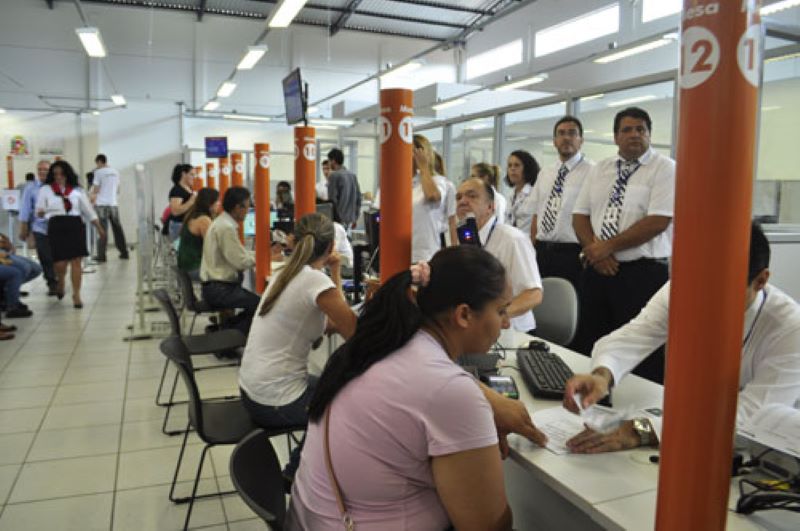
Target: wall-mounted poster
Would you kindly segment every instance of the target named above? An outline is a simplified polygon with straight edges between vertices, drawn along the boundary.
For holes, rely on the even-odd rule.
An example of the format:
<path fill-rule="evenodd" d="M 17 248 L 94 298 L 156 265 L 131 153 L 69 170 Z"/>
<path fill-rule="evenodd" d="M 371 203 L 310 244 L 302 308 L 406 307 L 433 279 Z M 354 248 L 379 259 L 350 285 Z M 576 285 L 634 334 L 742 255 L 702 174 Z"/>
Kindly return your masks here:
<path fill-rule="evenodd" d="M 53 156 L 63 156 L 65 149 L 65 141 L 63 136 L 49 136 L 39 139 L 39 155 L 46 158 Z"/>
<path fill-rule="evenodd" d="M 20 158 L 30 158 L 31 154 L 30 143 L 24 136 L 20 135 L 14 135 L 11 139 L 9 149 L 9 154 L 13 155 Z"/>

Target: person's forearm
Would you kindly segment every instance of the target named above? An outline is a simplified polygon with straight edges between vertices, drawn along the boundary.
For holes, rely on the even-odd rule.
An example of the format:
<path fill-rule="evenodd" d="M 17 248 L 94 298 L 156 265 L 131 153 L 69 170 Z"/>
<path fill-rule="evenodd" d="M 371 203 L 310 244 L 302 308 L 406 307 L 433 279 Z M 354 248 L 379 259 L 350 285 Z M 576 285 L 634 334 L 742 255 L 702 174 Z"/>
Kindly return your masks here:
<path fill-rule="evenodd" d="M 507 309 L 507 314 L 511 317 L 516 317 L 525 314 L 541 303 L 543 296 L 541 289 L 536 288 L 534 289 L 529 289 L 522 292 L 512 299 L 511 303 Z"/>
<path fill-rule="evenodd" d="M 595 236 L 592 228 L 590 216 L 582 214 L 573 214 L 573 228 L 582 247 L 586 247 L 595 241 Z"/>
<path fill-rule="evenodd" d="M 456 217 L 452 215 L 449 219 L 450 246 L 455 246 L 459 244 L 456 225 Z"/>
<path fill-rule="evenodd" d="M 441 199 L 441 193 L 428 169 L 420 169 L 420 181 L 426 201 L 429 202 L 439 202 Z"/>
<path fill-rule="evenodd" d="M 532 217 L 531 224 L 530 237 L 533 244 L 534 244 L 535 246 L 537 233 L 538 217 L 535 213 Z"/>
<path fill-rule="evenodd" d="M 638 221 L 633 225 L 615 237 L 608 240 L 607 241 L 615 253 L 627 249 L 641 245 L 649 241 L 668 228 L 672 218 L 665 216 L 646 216 Z"/>
<path fill-rule="evenodd" d="M 342 292 L 342 280 L 340 267 L 330 268 L 330 275 L 332 280 L 338 291 Z"/>

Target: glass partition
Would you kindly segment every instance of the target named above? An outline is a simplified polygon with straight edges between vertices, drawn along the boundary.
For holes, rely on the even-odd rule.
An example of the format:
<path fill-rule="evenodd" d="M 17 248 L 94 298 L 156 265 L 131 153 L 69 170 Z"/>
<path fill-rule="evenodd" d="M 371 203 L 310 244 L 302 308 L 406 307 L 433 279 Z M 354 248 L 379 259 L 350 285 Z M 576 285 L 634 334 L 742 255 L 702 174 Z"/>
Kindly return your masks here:
<path fill-rule="evenodd" d="M 493 141 L 494 135 L 494 117 L 473 120 L 452 125 L 452 138 L 450 146 L 450 168 L 448 168 L 448 178 L 455 182 L 459 182 L 469 175 L 472 164 L 480 162 L 487 162 L 491 163 L 494 159 Z"/>
<path fill-rule="evenodd" d="M 510 113 L 506 114 L 505 125 L 505 135 L 503 145 L 502 175 L 505 175 L 505 160 L 510 153 L 516 150 L 525 150 L 532 154 L 542 168 L 557 161 L 557 154 L 553 146 L 553 127 L 556 121 L 566 114 L 566 102 L 557 103 Z"/>
<path fill-rule="evenodd" d="M 669 81 L 580 98 L 578 105 L 578 115 L 584 127 L 584 141 L 583 150 L 588 158 L 597 161 L 616 155 L 618 146 L 614 143 L 613 124 L 616 113 L 629 106 L 637 106 L 647 111 L 652 121 L 651 146 L 663 154 L 672 156 L 673 113 L 675 82 Z"/>

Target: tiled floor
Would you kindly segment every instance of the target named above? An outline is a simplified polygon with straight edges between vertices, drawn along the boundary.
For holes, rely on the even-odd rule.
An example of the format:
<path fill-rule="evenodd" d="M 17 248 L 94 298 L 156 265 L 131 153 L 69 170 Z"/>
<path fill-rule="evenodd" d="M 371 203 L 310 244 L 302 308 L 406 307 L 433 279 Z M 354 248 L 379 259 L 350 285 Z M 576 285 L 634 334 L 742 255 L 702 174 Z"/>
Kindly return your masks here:
<path fill-rule="evenodd" d="M 186 505 L 173 505 L 167 497 L 181 438 L 162 435 L 163 409 L 153 403 L 164 359 L 158 349 L 158 340 L 123 341 L 135 312 L 136 261 L 117 261 L 115 257 L 83 277 L 83 310 L 73 309 L 69 295 L 61 301 L 46 297 L 44 282 L 38 278 L 23 288 L 31 292 L 25 301 L 35 313 L 31 319 L 3 319 L 19 328 L 15 340 L 0 342 L 0 531 L 57 529 L 63 531 L 115 530 L 119 531 L 176 530 L 182 527 Z M 192 529 L 243 531 L 267 529 L 236 495 L 197 501 L 192 516 Z M 227 467 L 231 447 L 213 448 L 200 485 L 200 492 L 231 488 Z M 205 397 L 237 393 L 235 368 L 198 372 L 198 383 Z M 178 495 L 188 493 L 202 446 L 193 434 L 181 474 Z M 171 426 L 180 428 L 186 421 L 186 409 L 179 406 L 172 411 Z M 286 454 L 285 444 L 279 439 L 274 446 L 281 457 Z M 162 320 L 160 313 L 151 313 L 149 319 Z"/>

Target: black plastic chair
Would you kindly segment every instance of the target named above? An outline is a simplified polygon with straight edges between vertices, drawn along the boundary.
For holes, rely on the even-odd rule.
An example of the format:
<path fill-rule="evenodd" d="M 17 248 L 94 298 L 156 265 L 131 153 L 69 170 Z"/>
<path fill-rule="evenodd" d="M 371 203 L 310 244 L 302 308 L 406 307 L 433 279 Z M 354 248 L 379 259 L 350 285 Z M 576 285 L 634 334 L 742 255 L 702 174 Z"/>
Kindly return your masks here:
<path fill-rule="evenodd" d="M 182 298 L 184 302 L 184 309 L 193 313 L 192 321 L 189 330 L 190 335 L 193 331 L 197 317 L 202 314 L 217 313 L 206 301 L 197 298 L 193 286 L 192 280 L 187 272 L 173 266 L 174 271 L 178 280 L 179 285 Z"/>
<path fill-rule="evenodd" d="M 166 290 L 158 289 L 153 292 L 154 298 L 158 301 L 168 318 L 171 328 L 171 337 L 177 337 L 182 343 L 190 356 L 214 354 L 233 351 L 244 347 L 246 343 L 246 336 L 238 330 L 231 329 L 196 335 L 182 335 L 178 314 Z M 156 405 L 167 407 L 161 431 L 167 435 L 175 435 L 181 433 L 181 430 L 166 430 L 172 406 L 181 402 L 175 402 L 174 397 L 177 386 L 178 376 L 176 371 L 168 402 L 161 402 L 160 400 L 170 360 L 166 359 L 156 396 Z M 194 368 L 193 371 L 198 371 L 235 366 L 239 366 L 239 359 L 235 362 Z"/>
<path fill-rule="evenodd" d="M 229 466 L 231 480 L 240 497 L 272 530 L 282 531 L 286 512 L 286 503 L 281 466 L 270 440 L 270 434 L 260 429 L 251 433 L 239 442 L 231 455 Z"/>

